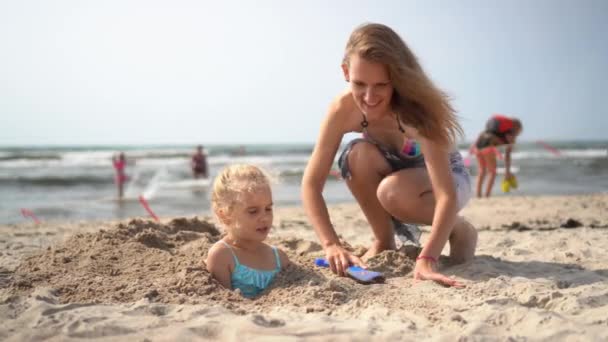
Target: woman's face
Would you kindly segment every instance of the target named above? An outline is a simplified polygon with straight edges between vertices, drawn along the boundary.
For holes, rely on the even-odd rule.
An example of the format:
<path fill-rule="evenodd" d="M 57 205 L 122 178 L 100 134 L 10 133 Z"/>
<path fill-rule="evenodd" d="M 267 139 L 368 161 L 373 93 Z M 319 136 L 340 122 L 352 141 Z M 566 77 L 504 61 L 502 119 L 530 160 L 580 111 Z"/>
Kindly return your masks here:
<path fill-rule="evenodd" d="M 385 65 L 375 62 L 371 62 L 354 54 L 350 59 L 349 65 L 342 65 L 345 78 L 350 83 L 353 96 L 356 104 L 363 113 L 366 114 L 368 120 L 372 120 L 377 119 L 390 112 L 390 104 L 393 90 L 388 71 Z"/>

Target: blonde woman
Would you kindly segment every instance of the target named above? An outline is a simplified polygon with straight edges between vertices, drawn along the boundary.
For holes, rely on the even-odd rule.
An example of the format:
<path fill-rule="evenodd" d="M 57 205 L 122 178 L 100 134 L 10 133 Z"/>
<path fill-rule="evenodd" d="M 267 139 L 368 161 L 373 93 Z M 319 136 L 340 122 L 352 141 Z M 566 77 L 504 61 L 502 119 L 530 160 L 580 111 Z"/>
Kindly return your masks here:
<path fill-rule="evenodd" d="M 366 24 L 355 29 L 348 41 L 342 65 L 344 77 L 350 86 L 333 100 L 321 125 L 319 136 L 304 175 L 302 185 L 302 198 L 306 212 L 321 242 L 332 271 L 342 276 L 350 264 L 365 266 L 363 261 L 349 252 L 342 246 L 332 225 L 322 193 L 323 187 L 344 135 L 351 132 L 361 132 L 363 137 L 351 141 L 341 153 L 339 160 L 342 175 L 368 221 L 375 239 L 362 259 L 365 260 L 385 250 L 395 248 L 394 231 L 406 228 L 405 222 L 431 225 L 431 232 L 416 262 L 414 277 L 421 280 L 433 280 L 446 285 L 458 286 L 462 284 L 438 272 L 436 268 L 437 259 L 449 240 L 451 260 L 462 262 L 473 259 L 478 233 L 458 212 L 471 197 L 470 180 L 459 153 L 454 149 L 454 142 L 462 132 L 453 109 L 442 91 L 438 89 L 426 75 L 414 55 L 397 33 L 387 26 L 379 24 Z M 410 239 L 417 240 L 416 233 L 410 231 Z"/>

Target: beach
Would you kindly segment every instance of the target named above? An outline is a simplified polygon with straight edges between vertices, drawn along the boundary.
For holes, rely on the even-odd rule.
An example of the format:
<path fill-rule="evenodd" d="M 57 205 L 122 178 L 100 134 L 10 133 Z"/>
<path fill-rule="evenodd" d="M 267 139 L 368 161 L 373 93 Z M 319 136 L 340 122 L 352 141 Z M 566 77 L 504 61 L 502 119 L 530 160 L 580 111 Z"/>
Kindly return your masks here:
<path fill-rule="evenodd" d="M 411 273 L 418 248 L 400 245 L 398 251 L 386 251 L 368 261 L 370 268 L 384 273 L 386 280 L 383 284 L 362 285 L 351 279 L 334 276 L 330 271 L 313 265 L 313 259 L 324 255 L 301 206 L 276 208 L 274 226 L 268 242 L 283 249 L 294 263 L 277 277 L 270 289 L 254 300 L 244 299 L 239 294 L 224 289 L 211 278 L 203 263 L 207 250 L 222 234 L 211 217 L 161 217 L 160 224 L 143 217 L 123 220 L 54 222 L 7 224 L 0 227 L 0 339 L 6 341 L 61 340 L 129 341 L 220 340 L 351 340 L 516 341 L 535 340 L 558 341 L 600 341 L 608 338 L 608 193 L 560 196 L 505 196 L 487 199 L 474 199 L 462 212 L 479 230 L 478 252 L 472 262 L 454 266 L 446 256 L 440 259 L 440 271 L 465 283 L 465 289 L 446 288 L 431 282 L 415 282 Z M 363 253 L 371 240 L 371 231 L 355 202 L 330 206 L 332 221 L 342 239 L 357 253 Z M 423 244 L 430 227 L 423 227 Z M 442 255 L 450 254 L 447 246 Z"/>

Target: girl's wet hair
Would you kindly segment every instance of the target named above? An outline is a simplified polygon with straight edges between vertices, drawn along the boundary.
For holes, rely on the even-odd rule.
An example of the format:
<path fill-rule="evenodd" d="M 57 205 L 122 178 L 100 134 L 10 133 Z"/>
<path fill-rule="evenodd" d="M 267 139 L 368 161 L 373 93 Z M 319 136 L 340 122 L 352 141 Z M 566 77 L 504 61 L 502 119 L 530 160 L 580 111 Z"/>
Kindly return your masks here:
<path fill-rule="evenodd" d="M 463 131 L 458 122 L 455 111 L 449 102 L 448 96 L 434 85 L 424 72 L 416 57 L 399 35 L 389 27 L 381 24 L 369 23 L 360 26 L 353 31 L 347 43 L 343 63 L 349 65 L 350 57 L 355 54 L 368 61 L 384 64 L 387 68 L 394 90 L 391 102 L 392 108 L 399 116 L 402 121 L 418 130 L 422 136 L 429 138 L 440 144 L 445 145 L 453 143 L 458 137 L 463 135 Z"/>
<path fill-rule="evenodd" d="M 253 165 L 245 164 L 236 164 L 225 167 L 214 180 L 211 201 L 213 210 L 216 214 L 219 210 L 224 210 L 230 212 L 238 200 L 240 195 L 246 192 L 249 192 L 264 186 L 270 186 L 269 177 L 259 168 Z"/>

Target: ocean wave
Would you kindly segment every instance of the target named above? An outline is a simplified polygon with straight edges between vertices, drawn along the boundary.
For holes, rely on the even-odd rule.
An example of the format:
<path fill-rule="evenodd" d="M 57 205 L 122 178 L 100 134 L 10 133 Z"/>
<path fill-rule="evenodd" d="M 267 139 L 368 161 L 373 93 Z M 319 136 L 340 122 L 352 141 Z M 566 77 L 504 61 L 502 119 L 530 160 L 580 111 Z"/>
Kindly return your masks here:
<path fill-rule="evenodd" d="M 114 180 L 112 177 L 105 177 L 86 175 L 78 175 L 74 176 L 50 176 L 28 177 L 16 176 L 18 177 L 4 177 L 0 178 L 0 185 L 34 186 L 43 187 L 65 187 L 85 185 L 109 185 L 113 184 Z"/>

